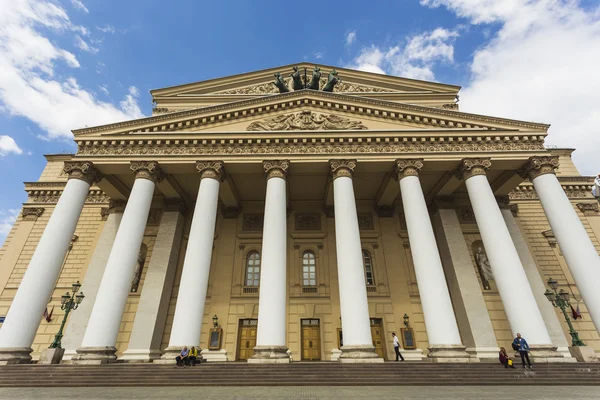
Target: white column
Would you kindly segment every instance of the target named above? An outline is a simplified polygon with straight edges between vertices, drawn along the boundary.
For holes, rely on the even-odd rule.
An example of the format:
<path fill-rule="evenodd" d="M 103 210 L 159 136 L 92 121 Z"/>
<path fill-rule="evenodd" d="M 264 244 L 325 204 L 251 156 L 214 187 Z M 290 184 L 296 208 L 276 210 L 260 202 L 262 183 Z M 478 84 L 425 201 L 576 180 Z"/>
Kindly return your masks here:
<path fill-rule="evenodd" d="M 116 343 L 123 314 L 130 290 L 134 272 L 148 217 L 156 182 L 162 177 L 157 162 L 137 161 L 131 163 L 131 169 L 137 175 L 129 198 L 106 266 L 81 347 L 77 349 L 77 355 L 73 358 L 76 363 L 103 363 L 115 360 Z"/>
<path fill-rule="evenodd" d="M 422 160 L 396 160 L 400 189 L 415 272 L 421 300 L 429 343 L 429 352 L 428 357 L 434 358 L 438 361 L 468 361 L 469 355 L 462 344 L 443 269 L 429 214 L 419 179 L 418 174 L 423 165 Z"/>
<path fill-rule="evenodd" d="M 0 364 L 30 362 L 31 346 L 42 318 L 42 314 L 52 294 L 73 235 L 91 184 L 102 178 L 90 162 L 70 162 L 65 162 L 64 171 L 69 175 L 69 179 L 45 229 L 17 291 L 0 332 Z"/>
<path fill-rule="evenodd" d="M 220 183 L 223 163 L 210 162 L 197 162 L 197 170 L 201 175 L 201 180 L 195 207 L 184 261 L 169 344 L 162 357 L 164 361 L 175 364 L 175 358 L 184 346 L 199 346 L 211 263 Z"/>
<path fill-rule="evenodd" d="M 286 326 L 287 278 L 286 280 L 287 261 L 287 220 L 286 181 L 285 176 L 289 166 L 289 161 L 265 161 L 263 165 L 267 176 L 267 186 L 265 203 L 260 280 L 257 338 L 254 356 L 249 359 L 248 363 L 289 363 L 289 357 L 287 353 Z"/>
<path fill-rule="evenodd" d="M 335 160 L 329 162 L 333 173 L 334 199 L 334 210 L 336 241 L 336 249 L 342 326 L 344 343 L 341 349 L 340 362 L 384 362 L 376 355 L 371 334 L 368 303 L 357 212 L 352 179 L 352 173 L 356 166 L 356 162 L 352 160 Z"/>
<path fill-rule="evenodd" d="M 538 196 L 550 225 L 589 313 L 598 332 L 600 332 L 600 291 L 598 287 L 600 283 L 600 258 L 586 231 L 571 204 L 553 170 L 558 167 L 558 157 L 532 157 L 527 166 L 527 172 Z"/>
<path fill-rule="evenodd" d="M 492 270 L 513 335 L 520 332 L 532 347 L 547 350 L 557 350 L 553 346 L 517 252 L 485 173 L 491 165 L 490 159 L 464 159 L 458 171 L 466 181 L 465 182 L 478 227 Z"/>
<path fill-rule="evenodd" d="M 123 200 L 111 200 L 109 206 L 109 214 L 103 228 L 95 247 L 94 252 L 90 261 L 80 290 L 85 293 L 85 300 L 79 306 L 76 312 L 71 313 L 68 321 L 62 341 L 62 346 L 66 349 L 62 360 L 70 360 L 77 355 L 76 349 L 80 347 L 84 336 L 93 306 L 95 302 L 102 277 L 122 218 L 124 209 L 126 202 Z"/>
<path fill-rule="evenodd" d="M 128 347 L 120 359 L 130 362 L 150 362 L 161 357 L 161 346 L 179 255 L 181 245 L 184 221 L 184 206 L 179 199 L 167 199 L 162 216 L 152 251 L 152 255 L 148 264 L 130 336 Z"/>

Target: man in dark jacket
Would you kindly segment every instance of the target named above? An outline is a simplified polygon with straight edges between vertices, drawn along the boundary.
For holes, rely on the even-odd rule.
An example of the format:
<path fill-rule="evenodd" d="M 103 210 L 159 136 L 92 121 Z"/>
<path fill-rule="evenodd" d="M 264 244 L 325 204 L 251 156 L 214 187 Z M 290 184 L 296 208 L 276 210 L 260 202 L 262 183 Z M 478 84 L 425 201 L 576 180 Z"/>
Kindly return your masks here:
<path fill-rule="evenodd" d="M 530 348 L 526 340 L 522 338 L 520 333 L 517 333 L 517 335 L 513 342 L 513 349 L 518 350 L 522 360 L 523 369 L 526 369 L 527 367 L 524 360 L 527 360 L 527 364 L 530 369 L 533 369 L 529 357 L 528 353 Z"/>

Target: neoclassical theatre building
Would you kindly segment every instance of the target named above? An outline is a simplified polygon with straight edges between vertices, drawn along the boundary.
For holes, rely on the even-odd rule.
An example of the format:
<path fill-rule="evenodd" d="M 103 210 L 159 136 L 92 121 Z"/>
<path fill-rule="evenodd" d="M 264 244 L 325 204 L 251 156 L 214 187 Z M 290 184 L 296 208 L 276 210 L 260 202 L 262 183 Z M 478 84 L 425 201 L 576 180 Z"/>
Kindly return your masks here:
<path fill-rule="evenodd" d="M 549 277 L 555 279 L 582 316 L 571 321 L 585 345 L 587 357 L 600 349 L 600 214 L 597 200 L 590 194 L 593 178 L 580 175 L 570 158 L 573 150 L 544 148 L 549 125 L 459 112 L 456 86 L 308 64 L 298 64 L 150 91 L 155 105 L 152 117 L 75 130 L 76 154 L 46 155 L 47 164 L 39 179 L 24 183 L 28 198 L 0 253 L 0 363 L 35 362 L 50 344 L 62 323 L 61 298 L 77 280 L 86 298 L 69 314 L 62 341 L 64 363 L 171 362 L 183 346 L 200 346 L 205 360 L 280 363 L 301 361 L 378 362 L 395 359 L 391 332 L 398 334 L 407 360 L 467 362 L 496 361 L 499 346 L 509 348 L 517 331 L 527 339 L 537 362 L 575 362 L 583 353 L 574 350 L 564 316 L 544 295 Z"/>

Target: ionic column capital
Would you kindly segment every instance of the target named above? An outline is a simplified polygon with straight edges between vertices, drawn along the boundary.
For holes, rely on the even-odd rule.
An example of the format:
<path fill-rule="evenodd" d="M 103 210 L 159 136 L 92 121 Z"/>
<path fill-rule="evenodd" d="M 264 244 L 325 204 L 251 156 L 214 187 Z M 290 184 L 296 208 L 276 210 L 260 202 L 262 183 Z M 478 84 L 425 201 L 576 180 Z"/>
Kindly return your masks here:
<path fill-rule="evenodd" d="M 466 158 L 461 160 L 461 163 L 454 174 L 460 179 L 467 179 L 473 176 L 480 175 L 486 175 L 486 170 L 490 168 L 491 162 L 489 158 Z"/>
<path fill-rule="evenodd" d="M 519 170 L 519 174 L 524 178 L 529 178 L 530 182 L 531 181 L 539 176 L 546 174 L 555 174 L 555 170 L 559 167 L 559 156 L 533 156 L 535 157 L 530 157 L 523 167 Z"/>
<path fill-rule="evenodd" d="M 215 180 L 221 181 L 223 177 L 223 162 L 219 161 L 196 161 L 196 168 L 198 173 L 201 174 L 201 179 L 208 178 L 217 179 Z"/>
<path fill-rule="evenodd" d="M 86 182 L 91 185 L 100 181 L 103 177 L 101 173 L 94 167 L 92 162 L 86 161 L 65 161 L 64 164 L 63 172 L 68 175 L 69 179 L 77 179 L 82 180 Z"/>
<path fill-rule="evenodd" d="M 271 160 L 269 161 L 263 161 L 263 166 L 266 174 L 267 180 L 275 177 L 285 179 L 288 171 L 289 165 L 289 160 Z"/>
<path fill-rule="evenodd" d="M 330 160 L 330 165 L 334 180 L 339 177 L 347 177 L 352 178 L 352 174 L 356 166 L 356 160 Z"/>
<path fill-rule="evenodd" d="M 156 184 L 164 179 L 164 175 L 158 163 L 154 161 L 132 161 L 130 165 L 130 169 L 135 175 L 135 179 L 146 179 L 150 180 Z"/>
<path fill-rule="evenodd" d="M 396 159 L 396 168 L 397 180 L 399 181 L 403 178 L 409 176 L 418 176 L 420 171 L 423 166 L 423 159 Z"/>

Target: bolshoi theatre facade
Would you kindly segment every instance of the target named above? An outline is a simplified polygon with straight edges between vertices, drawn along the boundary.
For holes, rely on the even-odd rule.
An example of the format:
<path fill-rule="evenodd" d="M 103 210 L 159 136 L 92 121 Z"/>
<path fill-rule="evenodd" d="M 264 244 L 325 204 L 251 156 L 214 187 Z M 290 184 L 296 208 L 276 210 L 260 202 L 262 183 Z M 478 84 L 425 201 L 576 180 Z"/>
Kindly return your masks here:
<path fill-rule="evenodd" d="M 405 359 L 460 362 L 496 361 L 499 347 L 509 348 L 517 331 L 527 339 L 537 362 L 572 362 L 600 351 L 600 214 L 597 200 L 590 193 L 594 178 L 580 175 L 570 158 L 573 150 L 544 148 L 549 125 L 460 112 L 456 100 L 461 87 L 329 67 L 298 64 L 151 91 L 155 106 L 151 117 L 73 131 L 77 153 L 46 156 L 47 164 L 38 180 L 24 183 L 28 198 L 0 253 L 0 359 L 0 363 L 35 362 L 52 342 L 62 323 L 61 297 L 78 280 L 85 298 L 69 316 L 63 332 L 63 363 L 172 362 L 183 346 L 199 346 L 205 360 L 280 363 L 303 361 L 376 362 L 395 359 L 391 333 L 399 335 Z M 570 296 L 570 303 L 582 316 L 571 321 L 586 347 L 574 349 L 563 314 L 544 295 L 550 277 Z"/>

